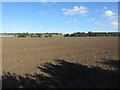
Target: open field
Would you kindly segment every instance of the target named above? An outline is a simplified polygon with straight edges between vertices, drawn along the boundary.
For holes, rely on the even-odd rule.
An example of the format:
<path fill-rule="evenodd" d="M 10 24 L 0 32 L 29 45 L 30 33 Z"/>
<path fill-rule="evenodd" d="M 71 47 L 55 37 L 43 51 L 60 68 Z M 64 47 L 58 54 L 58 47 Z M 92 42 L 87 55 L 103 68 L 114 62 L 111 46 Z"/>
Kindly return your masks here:
<path fill-rule="evenodd" d="M 109 61 L 117 62 L 118 60 L 118 37 L 70 37 L 66 38 L 62 37 L 53 37 L 49 38 L 3 38 L 2 41 L 2 64 L 3 62 L 2 69 L 4 75 L 7 72 L 14 73 L 18 75 L 32 74 L 36 73 L 38 74 L 42 72 L 42 70 L 38 69 L 39 64 L 40 65 L 42 65 L 45 63 L 51 63 L 51 70 L 53 69 L 52 66 L 52 65 L 57 63 L 56 62 L 55 60 L 64 60 L 64 62 L 70 63 L 74 63 L 86 66 L 89 68 L 93 67 L 99 67 L 103 70 L 115 70 L 116 68 L 111 65 L 102 63 L 103 62 L 108 60 Z M 117 87 L 116 82 L 113 83 L 116 84 L 112 87 Z M 104 84 L 107 88 L 108 87 L 110 86 L 106 84 Z M 105 86 L 100 86 L 103 87 Z"/>
<path fill-rule="evenodd" d="M 13 35 L 0 35 L 0 37 L 16 37 Z"/>

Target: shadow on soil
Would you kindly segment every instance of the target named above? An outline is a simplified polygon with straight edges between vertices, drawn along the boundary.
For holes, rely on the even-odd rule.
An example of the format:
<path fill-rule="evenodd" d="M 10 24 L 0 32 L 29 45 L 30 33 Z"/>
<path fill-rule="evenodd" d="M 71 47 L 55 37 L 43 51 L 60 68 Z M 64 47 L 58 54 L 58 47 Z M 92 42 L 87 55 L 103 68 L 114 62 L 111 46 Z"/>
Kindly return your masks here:
<path fill-rule="evenodd" d="M 58 63 L 56 64 L 47 63 L 37 68 L 39 69 L 43 72 L 45 73 L 43 74 L 37 74 L 31 75 L 27 74 L 23 76 L 17 75 L 13 73 L 12 74 L 8 72 L 4 73 L 2 77 L 3 84 L 3 88 L 66 88 L 77 88 L 75 87 L 84 88 L 91 88 L 93 87 L 98 88 L 103 87 L 107 88 L 114 87 L 119 87 L 119 85 L 118 81 L 119 75 L 118 71 L 112 71 L 104 70 L 98 67 L 92 67 L 88 68 L 87 66 L 84 66 L 80 64 L 73 63 L 67 62 L 63 60 L 54 60 Z M 112 61 L 108 64 L 118 64 L 113 61 Z M 113 62 L 115 63 L 112 63 Z M 44 75 L 45 74 L 47 75 Z"/>
<path fill-rule="evenodd" d="M 120 60 L 112 60 L 102 59 L 104 60 L 98 63 L 101 63 L 106 65 L 110 65 L 108 66 L 111 67 L 119 69 L 120 61 Z"/>

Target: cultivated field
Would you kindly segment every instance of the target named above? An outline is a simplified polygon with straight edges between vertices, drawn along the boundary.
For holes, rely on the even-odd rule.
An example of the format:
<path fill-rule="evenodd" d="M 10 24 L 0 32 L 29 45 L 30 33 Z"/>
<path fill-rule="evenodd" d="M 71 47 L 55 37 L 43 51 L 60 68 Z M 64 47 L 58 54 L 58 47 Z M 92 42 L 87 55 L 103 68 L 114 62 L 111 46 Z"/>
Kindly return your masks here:
<path fill-rule="evenodd" d="M 3 68 L 2 66 L 3 75 L 8 72 L 12 74 L 13 73 L 15 73 L 17 75 L 22 75 L 29 74 L 33 75 L 35 73 L 39 74 L 43 72 L 43 73 L 47 75 L 47 74 L 55 77 L 55 75 L 47 72 L 46 69 L 41 70 L 38 66 L 43 65 L 44 67 L 47 66 L 48 66 L 47 69 L 53 70 L 51 72 L 55 73 L 56 69 L 58 68 L 58 70 L 56 73 L 61 72 L 65 72 L 61 75 L 67 75 L 64 73 L 72 73 L 76 72 L 73 70 L 75 63 L 77 65 L 80 64 L 78 65 L 88 66 L 84 68 L 88 68 L 99 67 L 100 70 L 105 70 L 105 72 L 109 71 L 109 69 L 112 73 L 112 71 L 117 69 L 117 67 L 113 67 L 113 66 L 115 63 L 113 62 L 118 62 L 118 37 L 67 37 L 52 37 L 50 38 L 3 38 L 2 41 L 2 58 Z M 115 76 L 115 80 L 107 82 L 112 82 L 108 84 L 102 82 L 99 84 L 103 84 L 101 86 L 99 85 L 95 87 L 112 87 L 111 85 L 113 84 L 113 86 L 114 87 L 117 87 L 117 80 L 115 83 L 116 78 Z M 64 65 L 68 65 L 67 69 L 66 68 L 62 70 L 60 69 L 57 67 L 57 63 L 60 64 Z M 72 68 L 70 65 L 71 70 L 72 71 L 68 71 L 68 70 L 69 65 L 73 64 L 74 64 Z M 94 88 L 95 84 L 90 84 L 88 84 L 88 87 L 93 86 Z M 99 72 L 101 75 L 104 75 L 101 71 Z M 82 85 L 81 87 L 87 87 L 87 85 L 85 86 Z M 106 75 L 110 75 L 110 71 L 109 74 L 104 73 Z M 58 87 L 62 87 L 61 83 Z M 56 87 L 58 86 L 52 85 L 50 86 Z M 72 87 L 71 83 L 70 85 L 69 83 L 68 86 L 71 86 Z M 80 81 L 76 81 L 76 83 L 79 82 L 80 84 Z M 80 68 L 77 68 L 78 72 Z M 86 82 L 82 82 L 83 85 Z M 55 71 L 53 69 L 56 67 Z M 46 66 L 45 62 L 46 63 L 48 63 Z M 50 67 L 48 65 L 49 63 L 50 65 Z M 93 69 L 89 69 L 92 71 Z M 104 78 L 103 80 L 106 78 L 103 76 Z M 96 82 L 100 82 L 98 81 L 96 80 Z M 96 70 L 98 71 L 98 69 L 95 69 Z M 95 83 L 94 80 L 92 81 Z M 105 62 L 109 61 L 108 62 L 108 63 Z M 54 64 L 55 66 L 55 67 L 53 66 Z M 111 75 L 110 79 L 112 77 Z M 65 86 L 66 88 L 67 86 L 67 85 Z M 67 71 L 63 71 L 66 70 L 67 70 Z M 72 78 L 75 76 L 71 77 Z M 26 86 L 21 86 L 24 87 Z"/>

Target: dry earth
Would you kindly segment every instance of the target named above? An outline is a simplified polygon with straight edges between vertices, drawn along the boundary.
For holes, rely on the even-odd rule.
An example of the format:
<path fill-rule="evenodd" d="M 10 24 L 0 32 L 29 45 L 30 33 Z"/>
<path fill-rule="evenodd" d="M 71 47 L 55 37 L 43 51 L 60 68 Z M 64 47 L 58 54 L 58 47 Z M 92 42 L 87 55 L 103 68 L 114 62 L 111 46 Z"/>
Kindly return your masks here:
<path fill-rule="evenodd" d="M 118 60 L 118 37 L 70 37 L 66 38 L 62 37 L 53 37 L 51 38 L 3 38 L 2 41 L 2 71 L 5 72 L 9 72 L 18 74 L 22 74 L 21 75 L 25 73 L 31 74 L 37 72 L 38 72 L 37 68 L 40 64 L 47 63 L 55 63 L 54 60 L 57 59 L 62 59 L 69 62 L 79 63 L 83 65 L 87 65 L 89 66 L 93 65 L 94 66 L 98 66 L 102 68 L 106 69 L 111 66 L 107 65 L 105 65 L 101 63 L 100 62 L 104 60 Z"/>
<path fill-rule="evenodd" d="M 88 88 L 95 87 L 99 88 L 103 87 L 106 88 L 115 87 L 119 87 L 119 79 L 120 75 L 118 71 L 119 69 L 118 64 L 119 66 L 120 62 L 118 58 L 119 54 L 120 48 L 118 48 L 118 37 L 70 37 L 66 38 L 62 37 L 53 37 L 51 38 L 3 38 L 2 41 L 2 63 L 2 69 L 3 73 L 2 78 L 2 87 L 5 88 L 58 88 L 65 88 L 63 87 L 72 88 L 76 87 L 83 88 Z"/>

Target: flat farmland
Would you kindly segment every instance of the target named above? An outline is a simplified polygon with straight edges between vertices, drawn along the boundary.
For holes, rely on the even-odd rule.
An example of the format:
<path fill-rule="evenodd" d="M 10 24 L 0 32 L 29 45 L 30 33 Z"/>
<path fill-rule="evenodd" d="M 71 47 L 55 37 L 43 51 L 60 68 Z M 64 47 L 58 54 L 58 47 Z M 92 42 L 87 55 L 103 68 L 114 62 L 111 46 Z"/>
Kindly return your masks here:
<path fill-rule="evenodd" d="M 2 41 L 2 63 L 3 63 L 2 67 L 2 71 L 5 72 L 9 72 L 19 74 L 24 74 L 26 73 L 31 74 L 37 72 L 38 72 L 37 69 L 38 66 L 44 63 L 54 63 L 54 60 L 59 59 L 61 59 L 69 62 L 83 64 L 81 65 L 94 66 L 99 66 L 102 68 L 107 68 L 107 66 L 99 63 L 100 62 L 103 60 L 118 60 L 118 37 L 72 37 L 65 38 L 63 37 L 53 37 L 49 38 L 3 38 Z"/>
<path fill-rule="evenodd" d="M 45 88 L 62 88 L 67 87 L 71 88 L 78 87 L 82 88 L 97 87 L 97 88 L 102 87 L 119 87 L 119 79 L 118 66 L 119 62 L 118 55 L 118 51 L 120 51 L 118 48 L 118 37 L 65 37 L 52 37 L 50 38 L 3 38 L 2 41 L 2 69 L 3 73 L 2 78 L 2 84 L 3 88 L 9 87 L 10 88 L 28 88 L 32 87 Z"/>

